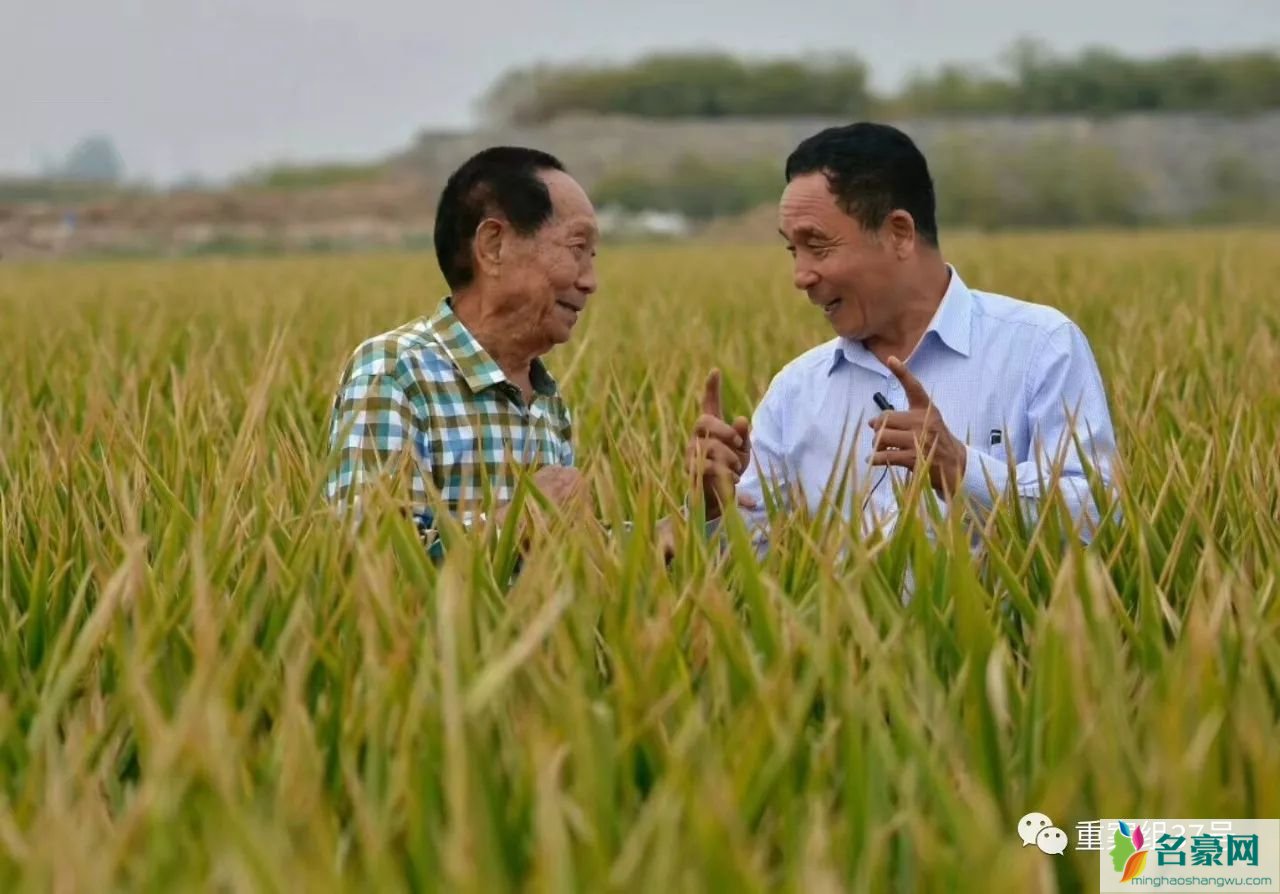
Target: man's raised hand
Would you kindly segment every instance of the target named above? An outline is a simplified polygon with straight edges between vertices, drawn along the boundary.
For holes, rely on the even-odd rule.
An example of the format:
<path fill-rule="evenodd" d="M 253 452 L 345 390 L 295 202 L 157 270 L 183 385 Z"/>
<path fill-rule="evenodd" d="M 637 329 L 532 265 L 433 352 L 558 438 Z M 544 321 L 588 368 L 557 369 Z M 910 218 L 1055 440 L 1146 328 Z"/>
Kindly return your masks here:
<path fill-rule="evenodd" d="M 739 416 L 730 423 L 723 418 L 721 391 L 721 378 L 719 370 L 712 370 L 706 381 L 701 399 L 701 412 L 696 422 L 687 455 L 689 470 L 700 486 L 705 502 L 707 518 L 719 518 L 723 507 L 733 501 L 735 488 L 750 461 L 750 423 L 746 417 Z"/>
<path fill-rule="evenodd" d="M 967 459 L 966 446 L 952 435 L 922 384 L 897 357 L 890 357 L 887 365 L 902 385 L 908 400 L 908 409 L 904 411 L 887 411 L 872 419 L 868 425 L 877 432 L 875 450 L 869 462 L 873 465 L 898 466 L 913 470 L 927 459 L 929 463 L 930 481 L 935 490 L 945 496 L 955 492 L 963 480 Z"/>

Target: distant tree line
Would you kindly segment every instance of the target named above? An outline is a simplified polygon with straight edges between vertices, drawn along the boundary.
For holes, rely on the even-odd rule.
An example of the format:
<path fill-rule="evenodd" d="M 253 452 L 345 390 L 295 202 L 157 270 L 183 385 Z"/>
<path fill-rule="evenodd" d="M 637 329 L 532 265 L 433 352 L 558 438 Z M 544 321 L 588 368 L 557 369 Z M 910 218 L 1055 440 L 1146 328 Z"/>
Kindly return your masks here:
<path fill-rule="evenodd" d="M 514 70 L 502 77 L 480 101 L 489 118 L 505 123 L 538 125 L 569 111 L 665 118 L 712 118 L 729 116 L 856 115 L 868 110 L 870 103 L 866 66 L 854 57 L 834 56 L 816 60 L 747 61 L 723 53 L 655 54 L 628 65 L 539 66 Z"/>
<path fill-rule="evenodd" d="M 1073 57 L 1058 57 L 1039 43 L 1024 40 L 1004 55 L 1009 74 L 995 77 L 979 69 L 947 64 L 932 73 L 912 76 L 901 93 L 885 102 L 892 111 L 918 115 L 962 113 L 1055 114 L 1077 113 L 1103 115 L 1131 112 L 1206 111 L 1245 113 L 1280 107 L 1280 55 L 1273 51 L 1251 51 L 1210 55 L 1185 51 L 1152 59 L 1132 59 L 1107 49 L 1088 49 Z"/>
<path fill-rule="evenodd" d="M 752 61 L 721 53 L 668 53 L 652 55 L 626 65 L 537 66 L 508 72 L 483 96 L 482 109 L 494 122 L 536 125 L 570 112 L 676 118 L 977 114 L 1110 114 L 1139 111 L 1209 111 L 1245 113 L 1280 107 L 1280 54 L 1271 49 L 1214 54 L 1182 52 L 1151 59 L 1133 59 L 1107 49 L 1087 49 L 1074 56 L 1059 56 L 1038 42 L 1022 40 L 1002 56 L 1002 72 L 954 64 L 913 75 L 897 95 L 877 96 L 869 90 L 867 65 L 849 54 L 804 59 Z"/>

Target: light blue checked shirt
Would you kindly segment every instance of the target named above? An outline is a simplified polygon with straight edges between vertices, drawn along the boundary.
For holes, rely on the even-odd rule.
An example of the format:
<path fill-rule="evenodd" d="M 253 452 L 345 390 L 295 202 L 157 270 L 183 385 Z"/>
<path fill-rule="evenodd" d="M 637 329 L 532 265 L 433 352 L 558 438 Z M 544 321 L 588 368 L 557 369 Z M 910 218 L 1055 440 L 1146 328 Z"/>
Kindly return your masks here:
<path fill-rule="evenodd" d="M 1087 540 L 1099 518 L 1074 438 L 1109 489 L 1112 483 L 1115 438 L 1103 384 L 1091 349 L 1081 330 L 1059 310 L 968 288 L 950 265 L 950 283 L 934 319 L 906 365 L 925 387 L 951 433 L 968 445 L 963 491 L 978 512 L 990 511 L 997 497 L 1015 494 L 1034 508 L 1041 496 L 1041 481 L 1054 479 L 1055 460 L 1062 465 L 1056 484 Z M 910 472 L 901 468 L 868 466 L 875 434 L 866 424 L 879 413 L 871 395 L 880 390 L 899 411 L 909 404 L 897 377 L 861 343 L 838 337 L 801 355 L 778 372 L 754 413 L 752 435 L 753 461 L 737 488 L 763 506 L 762 485 L 767 482 L 787 509 L 804 499 L 810 511 L 818 511 L 833 477 L 849 476 L 842 510 L 848 520 L 861 510 L 864 531 L 892 528 L 900 509 L 890 475 L 904 485 Z M 746 513 L 749 522 L 764 534 L 766 521 L 763 508 Z"/>

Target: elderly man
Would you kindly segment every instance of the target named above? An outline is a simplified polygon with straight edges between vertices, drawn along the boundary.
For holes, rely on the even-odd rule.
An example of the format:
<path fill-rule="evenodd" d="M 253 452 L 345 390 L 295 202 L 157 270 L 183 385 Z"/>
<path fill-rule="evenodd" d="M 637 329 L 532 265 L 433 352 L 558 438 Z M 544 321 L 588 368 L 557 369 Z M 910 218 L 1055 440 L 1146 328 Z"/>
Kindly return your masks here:
<path fill-rule="evenodd" d="M 827 493 L 846 493 L 842 512 L 868 529 L 892 526 L 900 507 L 888 475 L 903 477 L 927 463 L 931 486 L 943 497 L 959 496 L 981 515 L 999 498 L 1020 498 L 1034 511 L 1044 498 L 1043 482 L 1059 489 L 1086 541 L 1099 520 L 1086 477 L 1086 459 L 1109 488 L 1115 442 L 1103 385 L 1088 342 L 1078 326 L 1056 309 L 969 288 L 940 252 L 932 181 L 923 155 L 904 133 L 884 125 L 862 123 L 826 130 L 802 142 L 785 163 L 786 186 L 779 205 L 780 231 L 794 260 L 794 283 L 831 325 L 836 337 L 793 360 L 777 374 L 757 408 L 749 430 L 751 461 L 743 460 L 746 425 L 723 422 L 709 391 L 689 453 L 704 481 L 708 516 L 717 516 L 737 485 L 737 502 L 763 531 L 763 492 L 775 488 L 784 508 L 800 500 L 816 511 Z M 842 479 L 855 485 L 839 491 Z"/>
<path fill-rule="evenodd" d="M 534 468 L 533 483 L 555 503 L 565 504 L 582 496 L 582 479 L 575 469 L 569 410 L 539 357 L 568 340 L 596 285 L 593 263 L 598 232 L 594 208 L 583 190 L 554 156 L 527 148 L 497 147 L 484 150 L 465 162 L 449 179 L 439 200 L 434 235 L 437 259 L 451 293 L 434 312 L 362 342 L 345 367 L 332 413 L 331 446 L 338 457 L 327 486 L 329 499 L 343 504 L 354 500 L 362 488 L 405 465 L 409 483 L 409 501 L 425 540 L 440 554 L 432 507 L 442 505 L 466 526 L 491 516 L 500 525 L 514 491 L 519 467 Z"/>

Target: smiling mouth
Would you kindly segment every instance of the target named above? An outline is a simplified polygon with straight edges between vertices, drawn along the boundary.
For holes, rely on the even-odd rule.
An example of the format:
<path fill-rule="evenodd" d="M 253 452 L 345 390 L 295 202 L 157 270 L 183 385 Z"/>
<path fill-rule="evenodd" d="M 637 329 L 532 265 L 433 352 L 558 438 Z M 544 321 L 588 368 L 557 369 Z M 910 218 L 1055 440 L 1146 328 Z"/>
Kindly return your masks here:
<path fill-rule="evenodd" d="M 830 316 L 839 308 L 842 303 L 843 298 L 837 298 L 822 306 L 823 311 L 825 315 Z"/>
<path fill-rule="evenodd" d="M 583 309 L 583 308 L 569 303 L 565 301 L 557 301 L 556 304 L 571 311 L 575 314 L 580 313 Z"/>

